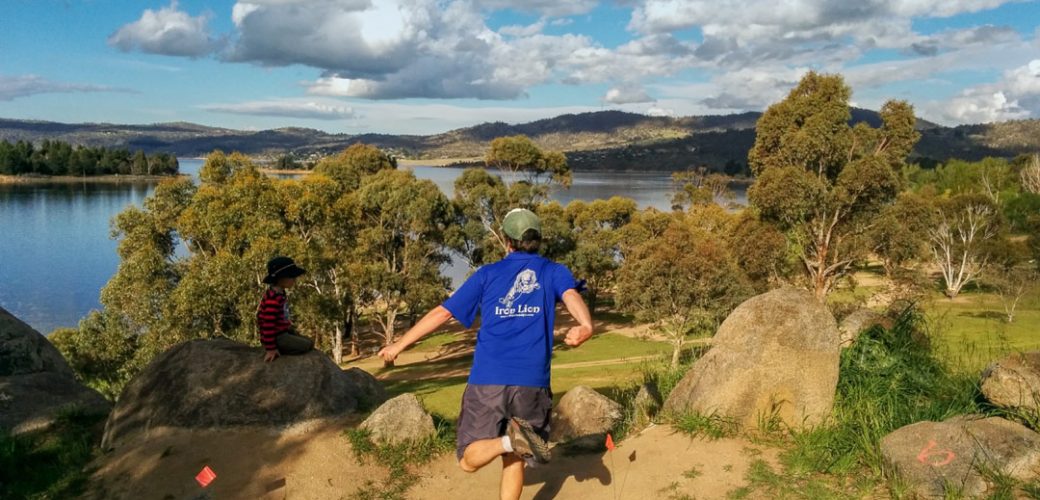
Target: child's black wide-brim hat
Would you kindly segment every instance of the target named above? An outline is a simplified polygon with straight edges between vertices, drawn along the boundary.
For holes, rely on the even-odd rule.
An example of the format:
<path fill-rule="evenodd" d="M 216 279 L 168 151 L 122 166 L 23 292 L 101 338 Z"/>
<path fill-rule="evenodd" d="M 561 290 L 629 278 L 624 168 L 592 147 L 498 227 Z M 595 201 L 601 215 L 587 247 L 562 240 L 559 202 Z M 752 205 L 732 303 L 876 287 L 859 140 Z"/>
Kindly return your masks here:
<path fill-rule="evenodd" d="M 306 273 L 306 270 L 296 265 L 294 261 L 290 258 L 282 256 L 278 256 L 270 260 L 267 264 L 268 275 L 262 281 L 267 284 L 275 284 L 279 278 L 295 278 Z"/>

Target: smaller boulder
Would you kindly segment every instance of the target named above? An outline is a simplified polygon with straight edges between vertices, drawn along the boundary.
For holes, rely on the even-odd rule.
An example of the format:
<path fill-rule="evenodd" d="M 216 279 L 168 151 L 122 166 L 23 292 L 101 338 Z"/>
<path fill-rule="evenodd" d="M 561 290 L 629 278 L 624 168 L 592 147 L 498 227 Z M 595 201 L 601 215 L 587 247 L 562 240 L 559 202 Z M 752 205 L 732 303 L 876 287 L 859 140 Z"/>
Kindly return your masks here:
<path fill-rule="evenodd" d="M 941 498 L 955 492 L 968 497 L 978 497 L 986 494 L 992 486 L 979 470 L 989 470 L 1022 481 L 1032 481 L 1040 471 L 1040 435 L 1019 424 L 998 417 L 984 418 L 973 416 L 960 416 L 941 422 L 921 422 L 906 426 L 891 433 L 881 440 L 882 456 L 900 478 L 919 496 L 925 498 Z"/>
<path fill-rule="evenodd" d="M 432 418 L 415 395 L 410 393 L 406 393 L 387 401 L 378 408 L 360 425 L 361 429 L 369 431 L 372 440 L 376 442 L 394 444 L 412 441 L 417 441 L 431 437 L 435 434 L 435 430 Z"/>
<path fill-rule="evenodd" d="M 846 348 L 852 345 L 863 331 L 865 331 L 876 325 L 884 325 L 886 318 L 881 314 L 866 308 L 861 308 L 853 312 L 844 318 L 840 323 L 838 327 L 839 337 L 842 348 Z"/>
<path fill-rule="evenodd" d="M 623 417 L 622 406 L 587 386 L 577 386 L 568 391 L 561 399 L 552 412 L 550 441 L 567 444 L 568 448 L 594 451 L 604 449 L 606 435 Z"/>
<path fill-rule="evenodd" d="M 1022 353 L 1016 353 L 992 364 L 982 373 L 981 390 L 986 399 L 996 406 L 1012 410 L 1040 411 L 1040 350 Z"/>
<path fill-rule="evenodd" d="M 634 425 L 637 427 L 644 427 L 652 423 L 653 419 L 660 410 L 663 404 L 663 399 L 656 385 L 652 381 L 641 385 L 633 401 L 634 417 Z"/>

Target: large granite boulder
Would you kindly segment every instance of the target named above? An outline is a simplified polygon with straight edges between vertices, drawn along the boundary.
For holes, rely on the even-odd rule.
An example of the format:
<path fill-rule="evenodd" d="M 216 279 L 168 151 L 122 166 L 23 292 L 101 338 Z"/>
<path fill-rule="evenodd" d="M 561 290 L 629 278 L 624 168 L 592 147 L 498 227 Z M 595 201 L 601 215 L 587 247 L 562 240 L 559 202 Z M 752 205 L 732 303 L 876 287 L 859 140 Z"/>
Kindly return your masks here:
<path fill-rule="evenodd" d="M 368 410 L 376 407 L 382 404 L 388 399 L 388 395 L 382 384 L 373 376 L 367 372 L 357 367 L 353 367 L 343 371 L 348 376 L 361 391 L 356 395 L 358 402 L 358 409 L 362 411 Z"/>
<path fill-rule="evenodd" d="M 996 406 L 1011 410 L 1034 412 L 1040 411 L 1040 351 L 1033 351 L 1013 354 L 989 366 L 982 374 L 981 390 L 986 399 Z"/>
<path fill-rule="evenodd" d="M 369 431 L 371 437 L 375 442 L 394 444 L 417 441 L 431 437 L 436 433 L 432 417 L 425 409 L 422 404 L 414 394 L 406 393 L 387 401 L 374 411 L 358 428 Z"/>
<path fill-rule="evenodd" d="M 60 352 L 42 335 L 4 309 L 0 308 L 0 428 L 13 433 L 20 433 L 49 426 L 58 414 L 66 410 L 76 409 L 90 413 L 106 414 L 111 406 L 99 393 L 80 384 Z"/>
<path fill-rule="evenodd" d="M 993 485 L 989 482 L 994 475 L 1002 475 L 1026 482 L 1040 478 L 1040 435 L 1019 424 L 997 417 L 984 418 L 973 416 L 960 416 L 941 422 L 919 422 L 896 430 L 881 440 L 881 451 L 884 459 L 901 481 L 921 498 L 948 498 L 953 495 L 976 498 L 987 494 Z"/>
<path fill-rule="evenodd" d="M 665 404 L 665 411 L 674 413 L 695 412 L 706 415 L 715 414 L 733 419 L 745 427 L 752 428 L 763 418 L 778 418 L 793 428 L 822 423 L 831 413 L 838 379 L 840 348 L 836 322 L 829 310 L 808 291 L 791 288 L 782 288 L 751 298 L 736 308 L 722 324 L 713 340 L 711 349 L 697 361 L 670 394 Z"/>
<path fill-rule="evenodd" d="M 617 403 L 587 386 L 578 386 L 567 391 L 552 411 L 551 422 L 550 441 L 567 444 L 568 448 L 594 451 L 604 448 L 606 436 L 623 417 L 622 407 Z"/>
<path fill-rule="evenodd" d="M 249 425 L 284 427 L 305 421 L 339 417 L 357 410 L 359 397 L 368 398 L 372 390 L 359 383 L 357 376 L 344 373 L 327 355 L 316 351 L 301 356 L 283 356 L 272 362 L 264 362 L 262 349 L 225 339 L 189 341 L 175 346 L 155 359 L 126 386 L 106 424 L 102 447 L 115 447 L 134 434 L 162 426 L 194 429 Z"/>

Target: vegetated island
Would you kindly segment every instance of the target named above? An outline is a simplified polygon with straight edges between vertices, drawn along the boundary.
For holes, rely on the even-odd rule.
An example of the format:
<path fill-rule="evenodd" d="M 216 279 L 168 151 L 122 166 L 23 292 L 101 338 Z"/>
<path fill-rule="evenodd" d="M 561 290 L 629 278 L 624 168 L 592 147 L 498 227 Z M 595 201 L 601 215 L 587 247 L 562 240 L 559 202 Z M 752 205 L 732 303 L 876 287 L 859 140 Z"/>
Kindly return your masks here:
<path fill-rule="evenodd" d="M 106 182 L 137 182 L 163 179 L 179 175 L 179 163 L 175 155 L 167 153 L 146 154 L 142 149 L 132 152 L 125 148 L 74 146 L 66 142 L 45 140 L 38 145 L 22 140 L 13 143 L 5 140 L 0 142 L 0 184 L 33 183 Z"/>

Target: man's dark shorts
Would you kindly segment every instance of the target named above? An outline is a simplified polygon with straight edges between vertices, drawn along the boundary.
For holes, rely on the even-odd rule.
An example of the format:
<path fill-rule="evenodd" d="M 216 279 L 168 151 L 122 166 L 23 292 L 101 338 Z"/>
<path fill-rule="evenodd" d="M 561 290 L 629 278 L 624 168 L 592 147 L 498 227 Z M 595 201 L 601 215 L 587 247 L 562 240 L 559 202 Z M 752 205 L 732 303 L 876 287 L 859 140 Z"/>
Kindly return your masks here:
<path fill-rule="evenodd" d="M 471 385 L 467 386 L 463 395 L 460 415 L 457 426 L 457 458 L 461 459 L 467 446 L 476 441 L 499 437 L 505 434 L 506 426 L 510 418 L 517 417 L 526 420 L 543 439 L 548 440 L 552 407 L 552 393 L 550 389 L 538 387 L 491 385 Z"/>

